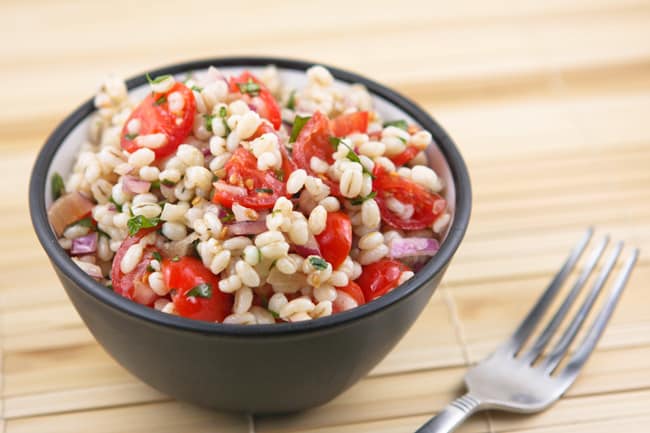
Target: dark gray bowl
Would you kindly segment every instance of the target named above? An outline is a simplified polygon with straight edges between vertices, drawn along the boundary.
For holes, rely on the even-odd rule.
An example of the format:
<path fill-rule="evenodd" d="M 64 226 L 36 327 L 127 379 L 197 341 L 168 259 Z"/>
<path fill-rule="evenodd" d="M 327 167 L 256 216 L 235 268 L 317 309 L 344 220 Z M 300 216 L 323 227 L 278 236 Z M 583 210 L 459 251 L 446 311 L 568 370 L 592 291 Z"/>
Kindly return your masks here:
<path fill-rule="evenodd" d="M 85 121 L 94 110 L 92 100 L 88 100 L 61 123 L 48 139 L 37 158 L 30 180 L 29 199 L 32 222 L 37 235 L 74 306 L 96 339 L 115 360 L 146 383 L 175 398 L 214 408 L 259 413 L 273 413 L 295 411 L 323 404 L 341 393 L 369 372 L 398 342 L 420 314 L 440 281 L 467 228 L 471 205 L 471 188 L 467 170 L 459 151 L 446 133 L 426 112 L 404 97 L 381 85 L 358 75 L 331 67 L 330 71 L 340 83 L 364 83 L 378 104 L 390 111 L 398 111 L 432 133 L 436 144 L 428 152 L 433 165 L 451 184 L 447 196 L 455 215 L 439 252 L 408 282 L 384 296 L 356 309 L 313 321 L 267 325 L 242 326 L 205 323 L 165 314 L 137 304 L 116 294 L 93 280 L 77 267 L 59 246 L 47 220 L 46 209 L 51 200 L 48 181 L 53 170 L 70 171 Z M 170 66 L 154 71 L 150 75 L 177 74 L 206 68 L 211 65 L 227 69 L 231 67 L 258 67 L 273 63 L 284 73 L 295 76 L 313 63 L 275 58 L 217 58 Z M 145 76 L 141 75 L 127 81 L 130 89 L 146 84 Z"/>

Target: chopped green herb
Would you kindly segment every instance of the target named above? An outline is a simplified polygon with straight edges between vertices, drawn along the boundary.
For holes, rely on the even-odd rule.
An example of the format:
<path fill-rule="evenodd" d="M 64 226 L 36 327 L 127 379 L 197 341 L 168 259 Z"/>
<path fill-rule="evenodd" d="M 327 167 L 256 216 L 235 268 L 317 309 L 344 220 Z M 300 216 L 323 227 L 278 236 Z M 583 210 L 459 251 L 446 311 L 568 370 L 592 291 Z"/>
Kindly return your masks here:
<path fill-rule="evenodd" d="M 352 199 L 350 199 L 350 203 L 353 205 L 360 205 L 364 202 L 375 197 L 377 192 L 373 191 L 366 196 L 364 197 L 359 197 Z"/>
<path fill-rule="evenodd" d="M 339 144 L 341 143 L 341 139 L 337 137 L 333 136 L 330 136 L 329 139 L 330 145 L 331 143 L 335 150 L 338 149 Z"/>
<path fill-rule="evenodd" d="M 405 138 L 397 136 L 399 137 L 397 137 L 402 143 L 407 144 L 407 140 Z"/>
<path fill-rule="evenodd" d="M 273 193 L 273 189 L 269 188 L 258 188 L 257 187 L 256 192 L 261 193 L 271 194 Z"/>
<path fill-rule="evenodd" d="M 167 99 L 165 95 L 161 95 L 154 103 L 154 105 L 158 106 L 163 104 L 167 102 Z"/>
<path fill-rule="evenodd" d="M 151 85 L 160 83 L 167 79 L 173 77 L 169 74 L 158 76 L 156 78 L 152 79 L 148 72 L 145 75 L 147 79 L 147 80 Z"/>
<path fill-rule="evenodd" d="M 234 221 L 235 217 L 231 210 L 226 210 L 226 214 L 220 218 L 220 219 L 222 223 L 226 223 Z"/>
<path fill-rule="evenodd" d="M 132 140 L 136 138 L 137 138 L 138 134 L 136 133 L 132 134 L 125 134 L 125 138 L 128 140 Z"/>
<path fill-rule="evenodd" d="M 106 287 L 112 290 L 113 288 L 112 282 L 108 282 L 106 285 Z"/>
<path fill-rule="evenodd" d="M 134 216 L 128 220 L 127 225 L 129 233 L 132 236 L 139 232 L 141 229 L 146 228 L 156 227 L 160 222 L 160 217 L 155 217 L 150 219 L 142 215 Z"/>
<path fill-rule="evenodd" d="M 156 180 L 152 182 L 151 183 L 150 188 L 153 189 L 159 189 L 161 184 L 160 180 Z"/>
<path fill-rule="evenodd" d="M 276 319 L 280 318 L 279 314 L 276 312 L 272 310 L 269 310 L 269 311 L 275 319 Z"/>
<path fill-rule="evenodd" d="M 58 198 L 62 196 L 65 191 L 64 181 L 63 181 L 62 177 L 59 173 L 55 172 L 51 178 L 51 188 L 52 196 L 53 200 L 57 200 Z"/>
<path fill-rule="evenodd" d="M 200 92 L 204 89 L 203 88 L 196 85 L 192 85 L 191 88 L 191 90 L 198 92 Z"/>
<path fill-rule="evenodd" d="M 212 114 L 203 114 L 204 122 L 206 130 L 210 132 L 213 132 L 213 126 L 212 124 L 213 120 L 216 116 Z"/>
<path fill-rule="evenodd" d="M 93 226 L 94 225 L 91 217 L 88 217 L 81 219 L 72 225 L 78 225 L 83 227 L 92 228 Z"/>
<path fill-rule="evenodd" d="M 242 83 L 237 83 L 237 85 L 241 93 L 246 93 L 252 96 L 258 96 L 260 92 L 260 85 L 255 82 L 251 79 L 249 78 L 248 82 Z"/>
<path fill-rule="evenodd" d="M 320 257 L 316 257 L 312 256 L 313 257 L 309 257 L 309 261 L 313 268 L 315 269 L 322 270 L 327 269 L 328 265 L 327 261 Z"/>
<path fill-rule="evenodd" d="M 156 260 L 160 262 L 162 262 L 162 258 L 161 254 L 157 251 L 155 251 L 152 253 L 152 257 Z"/>
<path fill-rule="evenodd" d="M 226 135 L 230 134 L 231 130 L 227 123 L 227 110 L 225 106 L 221 106 L 219 110 L 219 116 L 221 117 L 222 121 L 226 134 Z"/>
<path fill-rule="evenodd" d="M 291 143 L 295 142 L 300 132 L 306 123 L 310 120 L 311 116 L 301 117 L 303 116 L 295 116 L 295 117 L 289 141 Z"/>
<path fill-rule="evenodd" d="M 189 291 L 186 294 L 187 297 L 193 296 L 195 297 L 208 298 L 208 299 L 212 297 L 212 288 L 210 284 L 206 283 L 201 283 L 194 287 Z"/>
<path fill-rule="evenodd" d="M 110 235 L 102 230 L 98 228 L 96 228 L 96 232 L 101 236 L 105 236 L 107 239 L 111 239 Z"/>
<path fill-rule="evenodd" d="M 150 272 L 154 272 L 155 270 L 151 265 L 150 263 L 148 266 L 147 264 L 147 271 Z"/>
<path fill-rule="evenodd" d="M 286 107 L 291 110 L 294 110 L 295 108 L 295 98 L 296 90 L 292 90 L 289 97 Z"/>
<path fill-rule="evenodd" d="M 175 183 L 172 181 L 168 179 L 163 179 L 161 182 L 161 184 L 169 187 L 174 186 L 175 186 Z"/>
<path fill-rule="evenodd" d="M 109 202 L 113 204 L 118 212 L 122 212 L 122 205 L 116 202 L 112 195 L 109 199 Z"/>
<path fill-rule="evenodd" d="M 400 119 L 401 120 L 388 121 L 383 123 L 383 128 L 391 126 L 399 128 L 404 130 L 408 130 L 408 124 L 406 120 Z"/>
<path fill-rule="evenodd" d="M 171 260 L 173 262 L 178 262 L 180 261 L 180 257 L 178 255 L 174 256 Z"/>
<path fill-rule="evenodd" d="M 281 181 L 285 181 L 284 180 L 285 175 L 283 170 L 281 169 L 275 169 L 274 172 L 277 179 Z"/>

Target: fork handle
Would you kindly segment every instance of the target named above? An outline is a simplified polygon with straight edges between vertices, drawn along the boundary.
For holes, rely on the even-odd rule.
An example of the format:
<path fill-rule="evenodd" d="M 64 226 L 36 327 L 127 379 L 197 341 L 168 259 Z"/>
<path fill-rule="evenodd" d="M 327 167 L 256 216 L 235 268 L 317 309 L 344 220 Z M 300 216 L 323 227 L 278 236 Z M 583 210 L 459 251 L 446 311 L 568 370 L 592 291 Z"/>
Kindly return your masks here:
<path fill-rule="evenodd" d="M 452 402 L 440 412 L 419 428 L 415 433 L 448 433 L 453 431 L 463 422 L 480 408 L 481 403 L 479 400 L 468 393 L 458 398 Z"/>

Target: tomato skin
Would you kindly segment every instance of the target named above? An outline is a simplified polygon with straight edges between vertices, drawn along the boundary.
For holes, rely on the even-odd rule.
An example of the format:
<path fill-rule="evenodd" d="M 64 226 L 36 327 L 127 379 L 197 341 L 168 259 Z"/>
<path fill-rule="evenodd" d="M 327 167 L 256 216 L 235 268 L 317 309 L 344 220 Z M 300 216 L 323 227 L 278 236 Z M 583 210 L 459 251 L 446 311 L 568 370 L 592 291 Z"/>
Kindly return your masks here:
<path fill-rule="evenodd" d="M 383 259 L 379 261 L 363 267 L 362 274 L 356 281 L 363 292 L 366 302 L 368 302 L 382 296 L 397 286 L 402 272 L 410 270 L 406 265 L 398 261 L 389 259 Z"/>
<path fill-rule="evenodd" d="M 327 213 L 327 220 L 325 230 L 315 237 L 319 245 L 321 253 L 324 259 L 331 263 L 333 269 L 337 269 L 345 260 L 350 252 L 352 241 L 352 225 L 349 216 L 342 212 Z"/>
<path fill-rule="evenodd" d="M 367 111 L 361 111 L 342 115 L 341 115 L 331 120 L 331 129 L 335 137 L 344 137 L 353 133 L 364 133 L 367 131 L 369 114 Z"/>
<path fill-rule="evenodd" d="M 251 102 L 257 107 L 258 114 L 267 119 L 272 123 L 273 127 L 277 130 L 281 127 L 282 123 L 281 112 L 279 105 L 267 87 L 256 77 L 248 71 L 244 71 L 240 76 L 231 78 L 229 82 L 230 91 L 234 93 L 241 93 L 239 86 L 239 84 L 248 83 L 250 79 L 260 87 L 259 95 L 251 98 Z M 255 98 L 259 98 L 260 104 L 256 104 Z"/>
<path fill-rule="evenodd" d="M 152 149 L 156 155 L 156 159 L 160 159 L 173 153 L 177 148 L 189 135 L 192 130 L 196 109 L 196 104 L 193 93 L 189 88 L 182 83 L 176 83 L 167 93 L 151 93 L 136 107 L 125 124 L 121 132 L 121 145 L 124 150 L 131 153 L 139 149 L 135 137 L 130 137 L 127 128 L 129 121 L 137 118 L 140 122 L 140 131 L 138 135 L 161 133 L 165 134 L 167 138 L 167 143 L 159 148 Z M 175 91 L 181 94 L 184 101 L 183 110 L 179 113 L 170 113 L 167 96 Z M 163 103 L 156 103 L 164 98 Z"/>
<path fill-rule="evenodd" d="M 142 229 L 136 234 L 125 239 L 116 253 L 112 263 L 111 274 L 111 279 L 114 291 L 124 297 L 140 304 L 145 305 L 152 306 L 155 301 L 158 297 L 149 286 L 148 281 L 149 272 L 148 267 L 150 262 L 153 258 L 154 249 L 151 245 L 145 249 L 141 260 L 132 271 L 126 274 L 122 273 L 121 268 L 121 262 L 128 249 L 133 245 L 139 242 L 143 237 L 156 230 L 156 228 L 150 228 L 146 229 Z"/>
<path fill-rule="evenodd" d="M 437 194 L 429 192 L 419 185 L 394 173 L 389 173 L 383 166 L 376 164 L 373 173 L 375 177 L 373 184 L 373 189 L 376 193 L 375 199 L 380 209 L 382 220 L 393 227 L 404 230 L 416 230 L 430 227 L 446 207 L 446 201 Z M 411 218 L 404 220 L 388 208 L 387 201 L 391 196 L 404 203 L 414 206 L 414 212 Z"/>
<path fill-rule="evenodd" d="M 409 145 L 404 151 L 396 155 L 389 157 L 390 160 L 398 167 L 404 165 L 412 159 L 419 153 L 419 149 L 413 145 Z"/>
<path fill-rule="evenodd" d="M 213 198 L 213 202 L 230 207 L 236 202 L 243 206 L 257 210 L 271 209 L 280 196 L 286 196 L 286 190 L 285 183 L 277 178 L 275 174 L 272 170 L 260 171 L 257 168 L 257 160 L 252 153 L 243 148 L 239 147 L 228 162 L 226 163 L 225 168 L 227 174 L 225 183 L 245 188 L 247 195 L 235 195 L 229 192 L 216 189 Z M 264 188 L 265 192 L 257 191 Z M 266 190 L 271 190 L 271 192 L 266 192 Z"/>
<path fill-rule="evenodd" d="M 338 287 L 337 290 L 344 291 L 349 295 L 356 301 L 358 305 L 362 305 L 366 303 L 364 294 L 362 290 L 358 284 L 352 281 L 350 281 L 347 286 L 342 287 Z"/>
<path fill-rule="evenodd" d="M 197 258 L 186 256 L 175 261 L 171 259 L 164 259 L 161 266 L 166 287 L 172 288 L 172 300 L 176 310 L 180 316 L 197 320 L 215 322 L 222 322 L 225 317 L 229 315 L 232 309 L 233 301 L 232 295 L 221 292 L 218 287 L 219 278 L 215 275 Z M 187 295 L 193 288 L 202 283 L 208 283 L 212 290 L 212 296 L 208 298 Z"/>

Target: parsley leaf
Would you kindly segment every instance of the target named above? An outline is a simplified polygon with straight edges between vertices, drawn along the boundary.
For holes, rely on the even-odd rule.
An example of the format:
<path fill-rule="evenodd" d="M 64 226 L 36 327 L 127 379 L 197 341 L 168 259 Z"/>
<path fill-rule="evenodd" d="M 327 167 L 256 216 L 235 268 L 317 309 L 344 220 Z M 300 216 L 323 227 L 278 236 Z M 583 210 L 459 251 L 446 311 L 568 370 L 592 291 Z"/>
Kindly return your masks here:
<path fill-rule="evenodd" d="M 362 164 L 360 159 L 359 157 L 349 145 L 339 138 L 338 141 L 337 147 L 338 149 L 338 144 L 342 144 L 348 148 L 349 150 L 348 154 L 345 157 L 351 161 L 358 163 L 362 166 L 362 172 L 367 175 L 374 179 L 374 175 Z M 331 142 L 331 137 L 330 140 Z"/>
<path fill-rule="evenodd" d="M 291 110 L 294 110 L 295 108 L 295 98 L 296 90 L 292 90 L 289 97 L 286 107 Z"/>
<path fill-rule="evenodd" d="M 104 236 L 108 239 L 111 239 L 110 235 L 102 230 L 98 228 L 96 228 L 96 232 L 97 232 L 99 236 Z"/>
<path fill-rule="evenodd" d="M 226 214 L 220 218 L 220 219 L 222 223 L 226 223 L 234 221 L 235 217 L 231 210 L 226 210 Z"/>
<path fill-rule="evenodd" d="M 333 136 L 330 136 L 329 139 L 330 144 L 333 146 L 335 150 L 338 149 L 339 144 L 341 143 L 341 139 L 337 137 Z"/>
<path fill-rule="evenodd" d="M 237 85 L 241 93 L 246 93 L 252 96 L 258 96 L 260 92 L 260 85 L 255 82 L 250 78 L 247 82 L 243 83 L 237 83 Z"/>
<path fill-rule="evenodd" d="M 122 212 L 122 205 L 116 202 L 112 195 L 109 199 L 109 202 L 113 204 L 118 212 Z"/>
<path fill-rule="evenodd" d="M 55 171 L 51 177 L 51 185 L 52 197 L 53 201 L 56 200 L 64 194 L 65 190 L 64 182 L 61 175 Z"/>
<path fill-rule="evenodd" d="M 272 314 L 273 318 L 277 319 L 280 318 L 279 313 L 276 312 L 272 310 L 270 310 L 268 311 Z"/>
<path fill-rule="evenodd" d="M 408 130 L 408 125 L 406 121 L 407 120 L 399 119 L 401 120 L 388 121 L 383 123 L 383 128 L 390 126 L 396 127 L 404 130 Z"/>
<path fill-rule="evenodd" d="M 132 236 L 139 232 L 141 229 L 146 228 L 156 227 L 160 221 L 160 217 L 155 217 L 150 219 L 142 215 L 138 215 L 129 219 L 127 223 L 128 230 L 130 235 Z"/>
<path fill-rule="evenodd" d="M 186 294 L 187 297 L 193 296 L 195 297 L 208 298 L 208 299 L 212 297 L 212 288 L 210 284 L 206 283 L 201 283 L 194 287 L 189 291 Z"/>
<path fill-rule="evenodd" d="M 168 179 L 164 179 L 161 181 L 162 185 L 164 185 L 170 187 L 175 185 L 176 184 L 172 181 Z"/>
<path fill-rule="evenodd" d="M 128 140 L 132 140 L 136 138 L 137 138 L 138 134 L 136 133 L 132 134 L 125 134 L 125 138 Z"/>
<path fill-rule="evenodd" d="M 204 89 L 201 87 L 196 85 L 192 85 L 191 88 L 191 90 L 198 92 L 200 92 Z"/>
<path fill-rule="evenodd" d="M 313 268 L 318 270 L 322 270 L 327 269 L 328 265 L 327 261 L 320 257 L 311 256 L 313 257 L 309 257 L 309 261 Z"/>
<path fill-rule="evenodd" d="M 212 114 L 203 114 L 204 121 L 206 130 L 210 132 L 213 132 L 213 128 L 212 124 L 213 120 L 216 116 Z"/>
<path fill-rule="evenodd" d="M 273 189 L 269 188 L 257 188 L 255 191 L 259 193 L 273 194 Z"/>
<path fill-rule="evenodd" d="M 157 84 L 162 82 L 167 79 L 173 77 L 169 74 L 158 76 L 156 78 L 152 79 L 148 72 L 145 75 L 148 82 L 153 85 L 153 84 Z"/>
<path fill-rule="evenodd" d="M 180 261 L 180 257 L 178 255 L 174 256 L 171 260 L 173 262 L 178 262 Z"/>
<path fill-rule="evenodd" d="M 161 254 L 157 251 L 155 251 L 152 253 L 152 257 L 156 260 L 160 262 L 162 262 L 162 258 Z"/>
<path fill-rule="evenodd" d="M 291 143 L 295 142 L 300 132 L 305 125 L 311 118 L 311 116 L 302 117 L 297 115 L 294 120 L 290 137 L 289 142 Z"/>
<path fill-rule="evenodd" d="M 154 105 L 158 106 L 163 104 L 167 102 L 167 99 L 165 95 L 161 95 L 154 103 Z"/>
<path fill-rule="evenodd" d="M 375 197 L 377 192 L 373 191 L 366 196 L 364 197 L 359 197 L 352 199 L 350 199 L 350 204 L 355 205 L 360 205 L 364 202 Z"/>
<path fill-rule="evenodd" d="M 76 225 L 77 225 L 88 228 L 92 228 L 93 226 L 93 222 L 90 216 L 82 219 L 73 224 Z"/>
<path fill-rule="evenodd" d="M 219 116 L 221 117 L 224 128 L 226 132 L 226 135 L 230 134 L 231 130 L 227 123 L 227 110 L 225 106 L 222 106 L 219 110 Z"/>
<path fill-rule="evenodd" d="M 160 187 L 160 180 L 155 180 L 151 182 L 150 188 L 153 189 L 159 189 Z"/>

